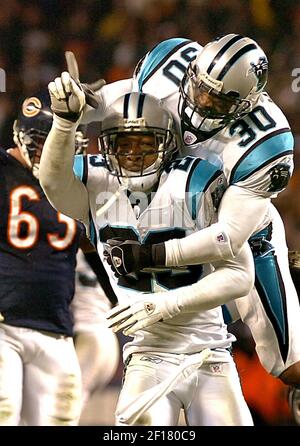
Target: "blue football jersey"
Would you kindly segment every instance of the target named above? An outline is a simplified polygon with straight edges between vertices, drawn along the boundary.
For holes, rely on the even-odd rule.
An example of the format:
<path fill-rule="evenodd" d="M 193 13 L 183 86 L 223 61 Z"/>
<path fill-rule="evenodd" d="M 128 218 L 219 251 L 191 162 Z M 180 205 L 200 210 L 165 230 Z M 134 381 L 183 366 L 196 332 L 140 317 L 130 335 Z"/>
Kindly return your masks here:
<path fill-rule="evenodd" d="M 69 308 L 74 292 L 76 256 L 83 228 L 81 224 L 55 210 L 49 203 L 37 179 L 12 156 L 0 149 L 0 185 L 1 189 L 0 200 L 1 217 L 0 222 L 0 312 L 4 318 L 3 322 L 12 325 L 68 335 L 72 335 L 72 318 Z"/>

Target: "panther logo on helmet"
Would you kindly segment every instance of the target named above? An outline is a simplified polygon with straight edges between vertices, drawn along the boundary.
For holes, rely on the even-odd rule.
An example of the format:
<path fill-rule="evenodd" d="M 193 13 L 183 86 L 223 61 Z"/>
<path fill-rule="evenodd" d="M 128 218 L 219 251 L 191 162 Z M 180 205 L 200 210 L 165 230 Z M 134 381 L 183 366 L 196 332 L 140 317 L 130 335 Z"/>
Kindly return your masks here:
<path fill-rule="evenodd" d="M 256 64 L 253 62 L 250 63 L 251 67 L 249 70 L 249 73 L 254 73 L 258 80 L 257 88 L 257 92 L 258 91 L 265 85 L 266 77 L 268 70 L 268 62 L 266 58 L 267 57 L 259 57 L 258 63 Z"/>

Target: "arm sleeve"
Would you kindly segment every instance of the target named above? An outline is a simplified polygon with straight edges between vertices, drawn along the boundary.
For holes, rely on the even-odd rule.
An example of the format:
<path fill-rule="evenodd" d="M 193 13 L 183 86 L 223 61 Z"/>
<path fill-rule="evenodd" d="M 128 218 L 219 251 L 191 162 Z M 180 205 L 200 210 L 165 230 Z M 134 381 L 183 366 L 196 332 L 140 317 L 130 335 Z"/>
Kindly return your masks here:
<path fill-rule="evenodd" d="M 206 263 L 217 261 L 223 259 L 233 259 L 239 252 L 244 243 L 248 240 L 251 235 L 259 229 L 263 222 L 270 202 L 270 198 L 260 196 L 256 193 L 237 186 L 230 186 L 226 191 L 221 201 L 218 218 L 218 222 L 183 239 L 175 239 L 165 242 L 166 256 L 166 266 L 179 266 Z"/>
<path fill-rule="evenodd" d="M 133 79 L 131 78 L 129 79 L 121 80 L 104 86 L 98 91 L 96 93 L 98 97 L 99 101 L 99 105 L 98 109 L 94 109 L 88 105 L 84 108 L 84 112 L 81 121 L 82 124 L 86 124 L 95 121 L 100 121 L 106 116 L 106 112 L 114 101 L 124 94 L 129 93 L 133 91 Z"/>
<path fill-rule="evenodd" d="M 49 133 L 44 145 L 40 162 L 39 177 L 40 183 L 48 199 L 53 207 L 72 218 L 80 220 L 87 225 L 89 220 L 89 212 L 88 193 L 86 188 L 82 182 L 74 175 L 73 170 L 75 135 L 77 124 L 58 117 L 54 115 L 52 128 Z"/>
<path fill-rule="evenodd" d="M 215 265 L 215 271 L 211 273 L 193 285 L 188 286 L 169 291 L 168 299 L 176 299 L 181 313 L 196 312 L 208 310 L 224 304 L 234 299 L 247 295 L 251 290 L 254 284 L 254 264 L 251 250 L 247 242 L 242 248 L 237 256 L 234 260 L 222 261 Z"/>

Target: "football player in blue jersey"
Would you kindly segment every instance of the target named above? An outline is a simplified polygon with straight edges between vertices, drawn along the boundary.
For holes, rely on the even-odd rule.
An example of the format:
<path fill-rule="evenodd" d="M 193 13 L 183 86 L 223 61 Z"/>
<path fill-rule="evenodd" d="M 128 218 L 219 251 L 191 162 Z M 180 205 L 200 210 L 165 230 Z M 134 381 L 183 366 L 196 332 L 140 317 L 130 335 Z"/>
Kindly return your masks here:
<path fill-rule="evenodd" d="M 74 292 L 76 255 L 83 230 L 82 226 L 75 221 L 54 210 L 49 203 L 38 181 L 39 162 L 43 145 L 52 123 L 52 113 L 40 97 L 29 97 L 23 103 L 19 118 L 14 122 L 14 139 L 17 147 L 6 150 L 0 150 L 1 187 L 0 200 L 1 216 L 0 229 L 0 311 L 1 315 L 0 334 L 0 425 L 18 425 L 21 417 L 26 425 L 76 425 L 80 416 L 81 404 L 81 380 L 80 369 L 73 343 L 72 316 L 69 308 Z"/>
<path fill-rule="evenodd" d="M 144 247 L 153 242 L 192 233 L 213 222 L 224 186 L 224 175 L 218 168 L 199 158 L 189 157 L 176 161 L 177 147 L 173 119 L 170 113 L 163 109 L 157 99 L 142 93 L 131 93 L 120 97 L 112 106 L 108 115 L 101 124 L 100 142 L 102 155 L 74 156 L 74 133 L 77 125 L 74 105 L 80 106 L 81 97 L 79 86 L 69 77 L 63 85 L 58 78 L 50 87 L 52 107 L 54 114 L 53 126 L 44 147 L 40 167 L 42 183 L 52 203 L 70 216 L 82 220 L 96 245 L 120 304 L 109 314 L 110 324 L 116 331 L 124 329 L 124 333 L 130 335 L 137 330 L 132 340 L 124 346 L 124 359 L 126 366 L 125 378 L 117 408 L 117 423 L 121 425 L 135 424 L 150 425 L 177 425 L 181 406 L 185 411 L 189 425 L 251 425 L 252 421 L 244 401 L 235 367 L 228 349 L 233 339 L 223 323 L 220 301 L 247 294 L 253 286 L 254 267 L 250 247 L 245 243 L 235 260 L 215 262 L 213 272 L 210 266 L 193 265 L 182 268 L 149 268 L 136 274 L 116 277 L 105 260 L 110 259 L 106 252 L 111 239 L 126 238 L 137 245 L 142 241 Z M 130 319 L 127 324 L 125 311 L 133 309 L 139 316 L 139 328 Z M 150 318 L 153 323 L 148 326 L 142 323 Z M 211 356 L 205 360 L 207 349 L 211 349 Z"/>
<path fill-rule="evenodd" d="M 178 266 L 187 264 L 234 258 L 245 241 L 250 240 L 256 266 L 256 287 L 248 297 L 236 301 L 236 307 L 241 318 L 249 327 L 256 343 L 256 349 L 261 362 L 268 372 L 291 385 L 300 385 L 300 340 L 298 327 L 300 318 L 300 310 L 297 294 L 289 273 L 284 228 L 278 213 L 270 201 L 285 188 L 293 169 L 293 137 L 288 123 L 283 113 L 264 90 L 268 74 L 268 62 L 266 54 L 253 39 L 234 34 L 229 34 L 202 47 L 199 43 L 186 39 L 176 38 L 161 42 L 148 52 L 138 65 L 133 78 L 120 81 L 103 87 L 98 94 L 99 106 L 96 111 L 86 106 L 79 93 L 70 92 L 69 109 L 82 112 L 82 122 L 101 121 L 112 103 L 121 95 L 133 91 L 141 91 L 157 97 L 172 114 L 182 141 L 182 154 L 202 157 L 223 169 L 229 186 L 222 199 L 217 223 L 184 239 L 168 241 L 149 251 L 158 253 L 158 258 L 142 257 L 145 262 L 148 258 L 152 265 L 161 263 L 166 266 Z M 126 242 L 125 270 L 138 271 L 140 255 L 136 246 L 130 250 L 130 244 Z M 67 72 L 62 75 L 63 83 L 68 84 Z M 61 130 L 69 131 L 68 127 L 61 124 Z"/>
<path fill-rule="evenodd" d="M 159 258 L 150 259 L 151 263 L 161 262 L 165 265 L 176 266 L 225 258 L 233 258 L 247 239 L 252 246 L 256 270 L 256 288 L 246 299 L 236 301 L 238 313 L 250 329 L 256 344 L 256 349 L 261 362 L 268 372 L 291 385 L 300 385 L 300 334 L 299 330 L 300 310 L 297 294 L 289 272 L 284 228 L 279 215 L 271 202 L 287 185 L 293 170 L 293 138 L 289 124 L 280 109 L 265 91 L 268 74 L 268 59 L 262 48 L 253 39 L 235 34 L 228 34 L 203 46 L 188 39 L 175 38 L 160 42 L 140 61 L 132 78 L 106 85 L 98 94 L 100 105 L 96 111 L 84 106 L 83 121 L 101 120 L 110 104 L 120 95 L 130 91 L 141 91 L 159 98 L 164 106 L 172 112 L 183 144 L 182 153 L 201 157 L 223 169 L 229 186 L 222 199 L 217 224 L 181 240 L 168 241 L 151 251 L 159 254 Z M 126 270 L 136 271 L 139 267 L 127 243 Z M 138 260 L 138 250 L 135 245 L 135 255 Z"/>
<path fill-rule="evenodd" d="M 26 98 L 13 128 L 16 147 L 6 151 L 0 150 L 1 187 L 0 202 L 1 213 L 0 234 L 0 316 L 0 425 L 18 425 L 22 415 L 22 423 L 29 425 L 77 425 L 82 408 L 80 363 L 82 367 L 83 395 L 87 398 L 89 393 L 96 384 L 95 376 L 102 372 L 101 368 L 105 367 L 105 381 L 112 376 L 118 356 L 115 336 L 105 327 L 102 331 L 104 314 L 109 306 L 102 290 L 97 286 L 93 299 L 90 288 L 79 287 L 83 271 L 77 273 L 77 295 L 71 313 L 70 306 L 74 294 L 76 255 L 84 230 L 81 224 L 52 209 L 39 184 L 39 162 L 44 142 L 52 124 L 52 113 L 48 105 L 48 96 Z M 76 135 L 76 149 L 81 152 L 87 145 L 87 140 L 78 128 Z M 95 362 L 86 365 L 85 357 L 91 350 Z M 73 316 L 75 320 L 75 331 L 78 355 L 75 351 L 73 341 Z M 82 303 L 83 295 L 87 295 L 87 302 Z M 108 344 L 111 348 L 110 355 L 106 354 Z M 87 334 L 91 343 L 86 344 Z M 110 368 L 110 356 L 114 362 Z M 102 377 L 96 377 L 101 383 Z M 92 254 L 85 254 L 90 259 Z"/>

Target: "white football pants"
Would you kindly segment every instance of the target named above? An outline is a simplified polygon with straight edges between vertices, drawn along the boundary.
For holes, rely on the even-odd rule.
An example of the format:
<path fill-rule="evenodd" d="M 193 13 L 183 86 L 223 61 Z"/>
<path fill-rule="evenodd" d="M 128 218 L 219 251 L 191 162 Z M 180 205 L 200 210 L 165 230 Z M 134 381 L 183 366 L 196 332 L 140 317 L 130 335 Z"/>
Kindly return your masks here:
<path fill-rule="evenodd" d="M 212 356 L 187 378 L 182 380 L 172 391 L 154 403 L 139 419 L 136 424 L 154 426 L 177 426 L 179 418 L 180 408 L 184 409 L 187 425 L 192 426 L 253 426 L 253 421 L 243 396 L 237 371 L 233 360 L 228 350 L 220 349 L 212 351 Z M 132 355 L 125 369 L 125 380 L 120 394 L 116 412 L 121 413 L 120 407 L 124 407 L 139 394 L 167 379 L 182 363 L 186 359 L 187 355 L 156 353 L 136 353 Z M 118 422 L 119 427 L 126 425 Z"/>
<path fill-rule="evenodd" d="M 79 364 L 75 351 L 72 338 L 58 335 L 49 335 L 32 329 L 16 327 L 0 323 L 0 426 L 15 426 L 19 424 L 21 416 L 26 425 L 35 426 L 55 426 L 59 425 L 66 426 L 76 425 L 79 419 L 81 406 L 81 378 Z"/>

